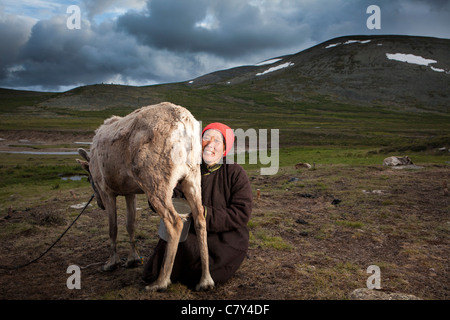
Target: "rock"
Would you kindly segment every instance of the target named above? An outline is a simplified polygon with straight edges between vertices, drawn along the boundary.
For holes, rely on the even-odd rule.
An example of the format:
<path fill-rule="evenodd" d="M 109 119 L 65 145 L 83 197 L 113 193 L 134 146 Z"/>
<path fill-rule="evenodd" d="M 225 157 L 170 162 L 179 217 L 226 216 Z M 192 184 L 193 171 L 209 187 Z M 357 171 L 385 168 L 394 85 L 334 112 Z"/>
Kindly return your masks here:
<path fill-rule="evenodd" d="M 10 206 L 8 210 L 7 216 L 5 217 L 4 218 L 4 219 L 8 219 L 12 217 L 13 210 L 11 206 Z"/>
<path fill-rule="evenodd" d="M 300 218 L 298 219 L 294 222 L 301 224 L 308 224 L 308 222 Z"/>
<path fill-rule="evenodd" d="M 290 182 L 295 182 L 300 181 L 300 179 L 296 177 L 292 177 L 294 178 L 291 178 L 287 181 Z"/>
<path fill-rule="evenodd" d="M 383 161 L 383 165 L 386 166 L 390 166 L 394 169 L 421 169 L 424 167 L 415 165 L 408 156 L 401 157 L 395 156 L 390 156 L 392 157 L 385 158 Z"/>
<path fill-rule="evenodd" d="M 396 292 L 389 293 L 378 290 L 371 289 L 365 288 L 356 289 L 349 294 L 349 299 L 354 300 L 423 300 L 413 295 L 402 293 L 394 293 Z"/>
<path fill-rule="evenodd" d="M 297 194 L 301 197 L 306 198 L 315 198 L 315 196 L 311 194 L 305 193 L 301 193 L 303 194 Z"/>
<path fill-rule="evenodd" d="M 382 190 L 381 190 L 362 190 L 363 193 L 370 194 L 382 194 L 386 192 Z"/>
<path fill-rule="evenodd" d="M 418 166 L 413 164 L 411 165 L 402 165 L 391 167 L 394 169 L 421 169 L 425 168 L 422 166 Z"/>
<path fill-rule="evenodd" d="M 383 161 L 383 165 L 388 166 L 399 166 L 404 165 L 402 166 L 409 165 L 413 165 L 413 163 L 409 157 L 407 156 L 400 157 L 396 156 L 390 156 L 392 157 L 385 158 Z"/>
<path fill-rule="evenodd" d="M 305 168 L 310 169 L 312 166 L 308 163 L 298 163 L 295 165 L 295 169 Z"/>
<path fill-rule="evenodd" d="M 341 203 L 342 200 L 341 200 L 337 198 L 336 198 L 330 203 L 333 205 L 339 205 L 337 204 Z"/>
<path fill-rule="evenodd" d="M 78 204 L 72 205 L 71 204 L 70 208 L 75 209 L 81 209 L 85 207 L 86 206 L 86 202 L 83 202 Z M 89 206 L 92 206 L 90 203 Z"/>

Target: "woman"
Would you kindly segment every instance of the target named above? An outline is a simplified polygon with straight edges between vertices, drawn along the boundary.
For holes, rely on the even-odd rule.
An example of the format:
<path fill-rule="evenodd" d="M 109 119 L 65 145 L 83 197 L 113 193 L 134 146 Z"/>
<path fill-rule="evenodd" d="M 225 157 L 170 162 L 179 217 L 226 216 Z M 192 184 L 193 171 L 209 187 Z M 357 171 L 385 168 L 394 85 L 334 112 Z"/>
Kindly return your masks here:
<path fill-rule="evenodd" d="M 249 234 L 247 226 L 252 210 L 252 192 L 248 178 L 243 168 L 237 164 L 226 164 L 225 157 L 232 148 L 234 141 L 233 131 L 226 125 L 219 123 L 212 123 L 205 127 L 202 133 L 202 160 L 201 169 L 202 199 L 205 211 L 210 272 L 215 284 L 225 283 L 235 273 L 243 261 L 247 253 L 249 240 Z M 179 243 L 171 277 L 172 282 L 178 281 L 189 286 L 197 285 L 201 275 L 201 263 L 196 234 L 193 222 L 186 241 Z M 166 244 L 164 240 L 160 239 L 153 254 L 144 267 L 143 280 L 150 282 L 156 281 L 163 260 Z M 174 191 L 174 197 L 184 197 L 178 186 Z"/>

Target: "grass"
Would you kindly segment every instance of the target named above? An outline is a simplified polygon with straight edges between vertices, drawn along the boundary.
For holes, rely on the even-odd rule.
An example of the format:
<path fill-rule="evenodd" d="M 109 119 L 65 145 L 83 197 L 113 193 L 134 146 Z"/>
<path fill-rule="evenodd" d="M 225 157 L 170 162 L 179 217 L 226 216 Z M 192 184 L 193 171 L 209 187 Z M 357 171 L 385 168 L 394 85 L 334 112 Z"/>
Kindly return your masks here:
<path fill-rule="evenodd" d="M 57 93 L 39 92 L 35 92 L 15 90 L 0 89 L 0 112 L 13 114 L 24 109 L 26 107 L 33 106 L 38 104 L 50 98 L 54 97 L 58 95 Z"/>
<path fill-rule="evenodd" d="M 87 180 L 82 178 L 80 181 L 64 180 L 61 177 L 75 175 L 83 175 L 87 173 L 82 170 L 80 166 L 76 164 L 73 156 L 33 155 L 33 156 L 17 154 L 0 154 L 1 163 L 0 168 L 0 208 L 6 209 L 11 206 L 16 209 L 20 208 L 24 209 L 52 197 L 55 192 L 61 192 L 88 186 Z"/>
<path fill-rule="evenodd" d="M 3 228 L 1 233 L 0 235 L 0 239 L 3 238 L 7 238 L 23 234 L 30 234 L 31 231 L 32 233 L 35 227 L 31 224 L 28 222 L 21 222 L 17 223 L 11 224 L 5 228 Z"/>
<path fill-rule="evenodd" d="M 39 117 L 27 115 L 13 116 L 6 115 L 1 115 L 0 118 L 1 125 L 0 130 L 35 130 L 56 131 L 60 130 L 77 132 L 78 131 L 92 131 L 104 122 L 99 118 L 94 117 L 90 118 L 58 117 L 50 116 L 52 117 Z"/>
<path fill-rule="evenodd" d="M 224 121 L 233 128 L 280 129 L 280 146 L 306 146 L 328 145 L 352 147 L 371 146 L 375 148 L 390 148 L 394 146 L 401 148 L 413 145 L 429 146 L 429 141 L 439 143 L 440 136 L 449 139 L 449 114 L 399 112 L 386 106 L 367 107 L 334 102 L 329 99 L 317 96 L 306 102 L 290 101 L 278 93 L 267 91 L 255 91 L 251 85 L 241 85 L 238 90 L 232 86 L 217 86 L 201 89 L 194 89 L 184 84 L 173 84 L 138 88 L 123 86 L 94 86 L 76 89 L 70 94 L 41 94 L 39 99 L 31 103 L 19 94 L 11 94 L 0 100 L 0 130 L 15 130 L 19 128 L 57 130 L 93 130 L 111 115 L 125 115 L 135 108 L 160 101 L 169 101 L 187 107 L 197 119 L 205 124 L 214 121 Z M 68 98 L 77 96 L 91 102 L 90 107 L 73 107 Z M 58 97 L 61 105 L 55 104 L 52 100 L 44 101 L 50 97 Z M 127 103 L 120 102 L 124 94 L 128 99 Z"/>
<path fill-rule="evenodd" d="M 335 222 L 338 226 L 339 225 L 351 228 L 358 229 L 363 227 L 364 225 L 364 223 L 357 221 L 353 221 L 339 220 Z"/>
<path fill-rule="evenodd" d="M 392 193 L 399 182 L 388 169 L 383 169 L 381 165 L 322 164 L 318 163 L 315 170 L 297 169 L 290 167 L 282 167 L 277 175 L 266 177 L 260 176 L 257 170 L 248 170 L 253 186 L 262 190 L 262 200 L 256 202 L 249 225 L 251 255 L 260 254 L 268 256 L 269 262 L 260 257 L 257 264 L 251 259 L 240 271 L 244 278 L 264 271 L 265 277 L 273 272 L 280 273 L 284 288 L 276 298 L 305 299 L 346 299 L 352 288 L 364 287 L 368 275 L 364 272 L 368 265 L 375 264 L 382 268 L 382 286 L 401 292 L 411 287 L 411 278 L 416 275 L 394 259 L 364 252 L 364 257 L 357 252 L 348 254 L 337 249 L 353 251 L 353 247 L 370 240 L 369 247 L 375 250 L 377 243 L 384 244 L 387 236 L 397 239 L 408 239 L 399 250 L 399 257 L 417 265 L 440 272 L 445 266 L 444 258 L 435 254 L 431 260 L 427 250 L 428 242 L 440 239 L 448 232 L 448 226 L 432 228 L 432 220 L 420 218 L 417 214 L 400 215 L 397 210 L 405 199 Z M 43 179 L 35 188 L 35 183 L 20 182 L 22 173 L 29 174 L 30 167 L 19 164 L 12 174 L 16 180 L 1 190 L 12 190 L 18 208 L 37 207 L 73 190 L 83 195 L 91 192 L 88 182 L 58 181 L 59 188 L 51 189 L 55 181 Z M 1 232 L 2 239 L 13 237 L 25 237 L 27 241 L 39 234 L 50 231 L 55 222 L 51 214 L 35 217 L 39 220 L 27 220 L 12 224 Z M 107 252 L 107 235 L 106 218 L 101 228 L 94 224 L 94 220 L 89 215 L 80 219 L 80 227 L 71 231 L 71 236 L 86 237 L 104 243 Z M 98 293 L 96 299 L 126 299 L 161 298 L 156 295 L 142 292 L 129 279 L 127 285 Z M 137 233 L 137 240 L 150 246 L 156 245 L 153 236 L 157 228 L 157 217 L 141 219 Z M 197 299 L 198 295 L 175 283 L 167 293 L 167 297 L 178 299 L 185 297 Z M 53 174 L 59 171 L 56 164 L 45 166 L 41 164 L 35 172 L 39 177 L 46 172 Z M 391 192 L 388 199 L 385 194 L 364 194 L 361 189 L 385 189 Z M 119 237 L 119 247 L 127 248 L 127 237 L 123 229 Z M 4 209 L 11 203 L 11 195 L 2 195 L 1 199 Z M 77 213 L 65 210 L 65 220 L 70 222 Z M 332 197 L 339 197 L 344 201 L 338 206 L 331 205 Z M 403 173 L 412 182 L 417 181 L 417 171 L 411 171 L 411 177 Z M 299 198 L 298 193 L 313 194 L 314 198 Z M 254 286 L 269 288 L 275 284 L 262 283 Z M 223 289 L 233 292 L 234 281 Z M 120 202 L 119 208 L 123 220 L 124 203 Z M 301 178 L 298 182 L 288 182 L 292 176 Z M 300 224 L 295 221 L 299 218 L 306 220 L 308 224 Z M 336 246 L 350 242 L 352 248 Z M 37 157 L 32 161 L 44 161 L 45 157 Z M 378 206 L 387 200 L 391 201 L 389 205 Z M 69 242 L 62 242 L 61 247 L 70 246 Z M 141 198 L 137 206 L 145 206 Z M 252 270 L 258 266 L 266 271 Z M 49 235 L 46 239 L 50 241 L 54 238 Z M 18 247 L 26 247 L 26 241 Z M 76 201 L 80 202 L 83 196 L 79 196 Z M 18 159 L 27 162 L 21 155 Z M 403 177 L 402 182 L 410 185 Z"/>
<path fill-rule="evenodd" d="M 16 144 L 10 144 L 9 147 L 16 148 L 27 148 L 35 150 L 42 150 L 60 148 L 70 149 L 69 148 L 75 149 L 77 147 L 73 144 L 64 144 L 44 145 L 38 145 Z"/>
<path fill-rule="evenodd" d="M 1 166 L 0 169 L 0 173 L 3 177 L 0 183 L 0 188 L 2 188 L 17 184 L 22 184 L 29 185 L 38 183 L 42 185 L 51 184 L 61 180 L 61 177 L 76 174 L 84 174 L 84 172 L 79 165 L 29 165 Z"/>
<path fill-rule="evenodd" d="M 272 236 L 268 234 L 267 234 L 265 230 L 259 230 L 254 235 L 251 231 L 250 236 L 250 246 L 253 247 L 270 248 L 278 250 L 289 250 L 293 248 L 292 246 L 281 237 L 279 236 Z"/>
<path fill-rule="evenodd" d="M 141 99 L 142 103 L 155 99 L 166 100 L 188 107 L 203 124 L 219 120 L 235 128 L 280 129 L 280 150 L 271 152 L 270 157 L 278 155 L 279 169 L 275 176 L 261 176 L 260 168 L 270 166 L 262 164 L 257 154 L 258 164 L 249 164 L 249 153 L 244 164 L 254 189 L 259 188 L 263 198 L 257 201 L 248 225 L 250 230 L 250 251 L 261 255 L 257 261 L 268 269 L 260 280 L 263 287 L 268 274 L 287 269 L 282 288 L 289 298 L 345 299 L 350 288 L 364 287 L 367 266 L 374 263 L 382 267 L 383 284 L 400 291 L 411 287 L 411 283 L 423 280 L 392 257 L 371 255 L 378 245 L 387 248 L 406 238 L 399 250 L 399 257 L 407 260 L 407 264 L 444 271 L 446 261 L 439 251 L 432 256 L 426 250 L 434 241 L 448 241 L 449 224 L 435 224 L 428 214 L 449 209 L 423 205 L 431 191 L 422 191 L 425 198 L 415 199 L 405 196 L 404 190 L 428 178 L 426 173 L 448 167 L 450 153 L 436 150 L 442 147 L 450 147 L 449 115 L 429 113 L 402 113 L 383 106 L 371 107 L 353 106 L 321 99 L 310 102 L 292 102 L 272 92 L 253 92 L 249 86 L 237 91 L 225 86 L 193 91 L 182 84 L 169 87 L 155 86 L 154 91 Z M 78 212 L 67 208 L 68 203 L 85 201 L 92 192 L 88 181 L 63 181 L 60 176 L 85 174 L 72 156 L 0 154 L 0 215 L 5 216 L 9 207 L 19 211 L 45 206 L 58 208 L 63 205 L 65 221 L 71 221 Z M 130 106 L 96 106 L 95 110 L 70 108 L 41 104 L 47 99 L 61 94 L 45 94 L 30 97 L 12 96 L 0 100 L 0 137 L 6 132 L 33 130 L 51 132 L 92 133 L 106 118 L 114 114 L 125 115 L 131 110 Z M 48 234 L 60 220 L 50 212 L 33 220 L 21 221 L 2 228 L 0 238 Z M 422 171 L 398 172 L 383 168 L 382 161 L 387 156 L 408 154 L 416 165 L 426 165 Z M 73 229 L 73 234 L 82 237 L 86 233 L 98 243 L 107 239 L 107 227 L 95 225 L 86 217 L 82 217 L 80 229 Z M 136 238 L 150 247 L 156 243 L 153 237 L 157 230 L 158 218 L 153 216 L 141 221 Z M 134 287 L 127 286 L 97 295 L 102 299 L 136 299 L 157 296 L 143 294 Z M 198 298 L 183 286 L 174 285 L 169 293 L 172 298 Z M 339 242 L 371 249 L 345 255 L 337 250 Z M 250 259 L 243 269 L 243 279 L 259 273 L 258 264 Z M 69 144 L 27 146 L 31 148 L 73 148 Z M 299 161 L 313 164 L 313 169 L 294 169 Z M 365 193 L 361 190 L 381 190 L 389 193 Z M 338 206 L 330 203 L 335 197 L 343 200 Z M 146 207 L 145 199 L 139 199 L 138 207 Z M 122 234 L 119 239 L 125 244 L 128 239 Z M 439 183 L 431 179 L 425 186 Z M 52 241 L 54 234 L 42 238 Z M 299 218 L 305 220 L 307 224 L 298 223 Z M 120 207 L 123 220 L 124 203 Z M 260 283 L 252 278 L 257 288 Z M 306 199 L 300 195 L 312 195 Z"/>
<path fill-rule="evenodd" d="M 27 195 L 42 193 L 43 190 L 65 190 L 85 185 L 85 181 L 61 181 L 62 176 L 85 174 L 81 167 L 75 162 L 76 156 L 34 155 L 12 154 L 0 154 L 0 197 L 0 204 L 8 202 L 13 195 L 26 197 Z M 325 165 L 352 166 L 381 166 L 383 159 L 389 154 L 371 153 L 368 148 L 362 148 L 344 149 L 336 147 L 309 147 L 286 147 L 279 150 L 279 168 L 290 171 L 293 175 L 305 171 L 306 169 L 294 170 L 294 165 L 299 162 L 307 162 L 315 166 L 313 170 L 324 170 L 320 167 Z M 408 154 L 415 164 L 432 163 L 443 165 L 450 160 L 449 154 L 432 151 L 414 152 Z M 251 173 L 259 174 L 259 169 L 268 165 L 256 164 L 243 164 L 244 168 Z M 292 182 L 284 181 L 283 188 L 298 188 L 307 189 L 303 181 Z M 330 182 L 318 180 L 314 185 L 315 189 L 325 192 L 331 187 Z M 384 199 L 381 205 L 386 206 L 392 205 L 392 200 Z M 387 177 L 382 175 L 378 178 L 387 185 Z M 372 189 L 368 185 L 360 187 L 364 189 Z"/>

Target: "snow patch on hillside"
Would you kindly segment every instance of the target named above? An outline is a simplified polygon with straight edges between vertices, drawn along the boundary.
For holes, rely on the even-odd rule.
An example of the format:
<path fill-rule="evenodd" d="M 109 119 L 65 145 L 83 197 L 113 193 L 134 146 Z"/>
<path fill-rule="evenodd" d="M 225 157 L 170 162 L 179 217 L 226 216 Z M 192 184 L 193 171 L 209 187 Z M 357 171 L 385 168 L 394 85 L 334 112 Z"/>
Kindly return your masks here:
<path fill-rule="evenodd" d="M 437 63 L 437 61 L 432 59 L 427 59 L 420 56 L 417 56 L 412 54 L 396 53 L 394 54 L 390 53 L 386 53 L 386 56 L 388 59 L 413 64 L 421 65 L 430 67 L 430 69 L 436 72 L 445 72 L 446 74 L 450 74 L 450 71 L 447 71 L 443 69 L 434 67 L 428 65 L 432 64 Z"/>
<path fill-rule="evenodd" d="M 437 62 L 436 60 L 428 59 L 426 59 L 420 56 L 416 56 L 411 54 L 395 53 L 396 54 L 386 53 L 387 58 L 391 60 L 393 60 L 414 64 L 423 65 L 428 66 L 428 64 Z"/>
<path fill-rule="evenodd" d="M 288 62 L 287 63 L 281 64 L 277 66 L 273 67 L 270 68 L 261 73 L 257 73 L 256 76 L 259 76 L 272 72 L 285 68 L 289 67 L 294 65 L 294 63 Z"/>
<path fill-rule="evenodd" d="M 331 44 L 325 47 L 327 49 L 332 48 L 338 46 L 342 44 L 346 45 L 356 43 L 365 44 L 371 42 L 370 38 L 369 40 L 349 40 L 343 43 L 339 42 L 340 43 Z"/>

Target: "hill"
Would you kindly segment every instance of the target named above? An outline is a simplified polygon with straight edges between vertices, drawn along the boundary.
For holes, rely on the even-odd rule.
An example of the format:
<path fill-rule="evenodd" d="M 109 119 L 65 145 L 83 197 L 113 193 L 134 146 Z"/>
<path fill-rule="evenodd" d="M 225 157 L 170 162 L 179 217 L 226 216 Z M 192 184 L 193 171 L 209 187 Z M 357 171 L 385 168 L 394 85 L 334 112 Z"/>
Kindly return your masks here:
<path fill-rule="evenodd" d="M 242 163 L 248 174 L 254 197 L 252 216 L 249 222 L 250 248 L 244 263 L 230 281 L 209 292 L 194 292 L 177 282 L 164 293 L 143 291 L 142 267 L 131 269 L 119 268 L 111 274 L 97 271 L 108 257 L 108 220 L 102 210 L 95 205 L 89 207 L 65 237 L 44 257 L 31 266 L 13 271 L 0 269 L 0 299 L 51 299 L 204 300 L 349 299 L 356 288 L 365 288 L 368 278 L 367 267 L 375 265 L 381 268 L 382 290 L 371 290 L 393 297 L 399 292 L 425 299 L 448 300 L 448 259 L 449 255 L 448 190 L 450 154 L 450 115 L 448 111 L 449 40 L 412 37 L 373 37 L 354 36 L 333 39 L 296 54 L 270 59 L 261 63 L 216 72 L 184 82 L 152 86 L 138 87 L 101 84 L 81 87 L 62 93 L 34 92 L 0 89 L 0 247 L 1 265 L 13 266 L 27 262 L 49 246 L 79 213 L 77 206 L 91 196 L 93 190 L 85 177 L 85 171 L 75 162 L 76 154 L 39 154 L 34 151 L 74 151 L 82 145 L 87 148 L 96 128 L 112 114 L 123 115 L 141 106 L 166 100 L 185 106 L 202 122 L 223 121 L 235 129 L 280 129 L 279 172 L 273 175 L 261 175 L 259 168 L 268 164 L 259 157 L 259 164 Z M 136 243 L 145 262 L 154 250 L 160 218 L 148 210 L 148 200 L 142 194 L 138 199 Z M 382 166 L 383 158 L 394 153 L 409 154 L 417 168 L 400 169 Z M 68 280 L 67 267 L 74 264 L 82 269 L 82 290 L 68 290 L 66 284 Z M 123 257 L 129 244 L 121 224 L 118 237 L 118 250 Z M 125 203 L 122 198 L 118 203 L 118 223 L 126 222 Z M 296 168 L 299 161 L 313 164 L 312 169 Z"/>
<path fill-rule="evenodd" d="M 423 111 L 448 112 L 450 78 L 450 40 L 426 37 L 398 36 L 347 36 L 330 40 L 295 54 L 270 59 L 251 66 L 243 66 L 215 72 L 184 82 L 172 84 L 139 87 L 115 85 L 94 85 L 77 88 L 55 96 L 40 103 L 40 106 L 55 108 L 68 108 L 82 110 L 96 110 L 110 108 L 134 107 L 158 102 L 179 95 L 189 98 L 196 96 L 200 101 L 207 96 L 217 94 L 215 90 L 227 86 L 225 94 L 230 102 L 235 102 L 241 98 L 243 92 L 258 95 L 262 92 L 269 92 L 277 95 L 278 99 L 289 103 L 327 101 L 366 106 L 380 106 L 411 111 Z M 0 92 L 1 97 L 6 92 Z"/>
<path fill-rule="evenodd" d="M 402 36 L 348 36 L 330 40 L 298 53 L 274 58 L 252 65 L 218 71 L 184 82 L 138 87 L 132 86 L 100 84 L 80 87 L 61 93 L 42 93 L 0 89 L 0 131 L 15 130 L 57 130 L 61 132 L 76 131 L 89 135 L 110 115 L 124 115 L 141 106 L 167 101 L 185 106 L 202 122 L 222 121 L 234 128 L 280 128 L 280 146 L 330 145 L 339 146 L 360 146 L 398 150 L 421 150 L 449 145 L 449 116 L 450 58 L 448 54 L 450 47 L 450 39 Z"/>
<path fill-rule="evenodd" d="M 212 73 L 189 81 L 190 85 L 200 88 L 206 88 L 213 85 L 229 85 L 250 84 L 254 90 L 275 92 L 279 93 L 292 102 L 307 101 L 312 97 L 322 96 L 336 101 L 367 105 L 387 105 L 411 109 L 415 108 L 430 111 L 448 111 L 450 79 L 450 40 L 425 37 L 395 36 L 347 36 L 330 40 L 296 54 L 271 59 L 257 65 L 240 67 Z"/>

